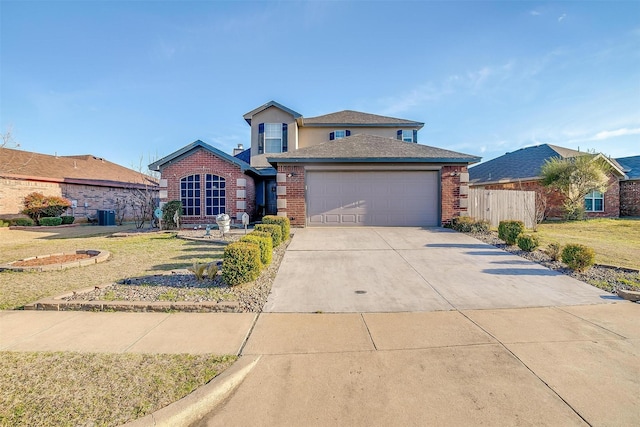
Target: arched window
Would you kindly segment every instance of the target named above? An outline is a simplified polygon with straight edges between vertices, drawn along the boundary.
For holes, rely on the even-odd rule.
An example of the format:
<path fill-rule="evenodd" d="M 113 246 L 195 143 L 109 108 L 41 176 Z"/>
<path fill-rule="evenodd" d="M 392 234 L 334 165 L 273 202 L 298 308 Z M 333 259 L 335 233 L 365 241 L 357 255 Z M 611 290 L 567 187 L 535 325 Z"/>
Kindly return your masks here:
<path fill-rule="evenodd" d="M 225 212 L 226 202 L 226 184 L 225 179 L 219 176 L 211 174 L 206 174 L 205 179 L 205 210 L 206 216 L 214 216 Z"/>
<path fill-rule="evenodd" d="M 191 175 L 181 179 L 180 184 L 181 197 L 180 198 L 183 206 L 183 210 L 182 214 L 185 216 L 199 216 L 201 213 L 201 205 L 200 198 L 201 200 L 200 187 L 200 175 Z"/>

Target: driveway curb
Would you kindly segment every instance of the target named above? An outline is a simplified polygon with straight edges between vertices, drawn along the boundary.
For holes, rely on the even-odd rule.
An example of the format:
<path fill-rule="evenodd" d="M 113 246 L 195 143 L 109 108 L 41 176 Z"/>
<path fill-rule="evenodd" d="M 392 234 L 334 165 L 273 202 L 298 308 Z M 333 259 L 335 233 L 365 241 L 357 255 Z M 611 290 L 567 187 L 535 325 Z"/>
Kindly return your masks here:
<path fill-rule="evenodd" d="M 187 396 L 153 413 L 123 425 L 122 427 L 156 427 L 165 426 L 169 427 L 182 426 L 187 426 L 199 420 L 210 412 L 238 387 L 259 361 L 262 356 L 242 356 L 228 369 L 207 384 L 197 389 Z"/>

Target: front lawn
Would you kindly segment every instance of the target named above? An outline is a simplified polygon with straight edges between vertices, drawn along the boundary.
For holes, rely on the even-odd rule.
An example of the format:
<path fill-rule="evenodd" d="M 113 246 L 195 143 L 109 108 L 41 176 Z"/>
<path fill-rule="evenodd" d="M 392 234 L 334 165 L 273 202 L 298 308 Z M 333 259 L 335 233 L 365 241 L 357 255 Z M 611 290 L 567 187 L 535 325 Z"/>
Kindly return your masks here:
<path fill-rule="evenodd" d="M 542 249 L 552 242 L 557 242 L 563 245 L 570 243 L 579 243 L 593 248 L 596 253 L 596 263 L 640 270 L 640 219 L 592 219 L 584 221 L 574 221 L 568 222 L 560 221 L 546 222 L 538 225 L 538 235 L 540 239 Z"/>

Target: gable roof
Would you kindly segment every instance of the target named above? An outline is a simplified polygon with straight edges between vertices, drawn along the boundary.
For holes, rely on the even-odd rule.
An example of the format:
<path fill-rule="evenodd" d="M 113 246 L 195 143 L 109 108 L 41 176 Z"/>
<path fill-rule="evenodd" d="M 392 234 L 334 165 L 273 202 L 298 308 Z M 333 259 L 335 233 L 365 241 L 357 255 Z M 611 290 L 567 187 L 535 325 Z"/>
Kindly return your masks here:
<path fill-rule="evenodd" d="M 9 178 L 14 178 L 44 181 L 120 187 L 143 186 L 157 186 L 155 179 L 142 173 L 116 164 L 92 155 L 56 156 L 6 148 L 0 148 L 0 175 Z"/>
<path fill-rule="evenodd" d="M 250 126 L 251 124 L 251 120 L 253 116 L 271 107 L 275 107 L 292 115 L 294 119 L 302 118 L 301 114 L 278 103 L 272 100 L 253 110 L 243 115 L 243 117 Z"/>
<path fill-rule="evenodd" d="M 474 183 L 505 182 L 521 180 L 531 180 L 538 179 L 540 174 L 540 169 L 547 160 L 554 158 L 565 158 L 588 154 L 587 153 L 547 144 L 543 144 L 537 146 L 522 148 L 513 152 L 510 152 L 496 158 L 469 168 L 470 182 Z"/>
<path fill-rule="evenodd" d="M 197 140 L 192 143 L 149 165 L 149 169 L 154 170 L 160 170 L 161 167 L 169 163 L 173 163 L 191 154 L 193 151 L 201 148 L 220 158 L 238 166 L 242 172 L 248 171 L 259 176 L 260 173 L 246 162 L 238 158 L 224 152 L 200 140 Z"/>
<path fill-rule="evenodd" d="M 290 152 L 271 155 L 267 159 L 271 164 L 284 163 L 303 163 L 326 162 L 338 163 L 347 162 L 372 163 L 394 162 L 403 163 L 459 163 L 470 164 L 479 162 L 481 158 L 474 156 L 443 149 L 402 141 L 396 139 L 363 134 L 358 134 L 344 138 L 300 149 Z"/>
<path fill-rule="evenodd" d="M 623 169 L 627 176 L 629 180 L 640 180 L 640 155 L 636 156 L 633 156 L 615 159 L 617 162 Z"/>
<path fill-rule="evenodd" d="M 250 164 L 251 153 L 251 149 L 250 147 L 238 153 L 233 157 L 235 157 L 249 164 Z"/>
<path fill-rule="evenodd" d="M 319 116 L 301 119 L 301 126 L 316 126 L 320 127 L 341 126 L 348 126 L 352 127 L 365 126 L 370 126 L 372 125 L 386 127 L 396 127 L 401 126 L 422 128 L 425 123 L 408 120 L 349 110 L 342 111 Z"/>

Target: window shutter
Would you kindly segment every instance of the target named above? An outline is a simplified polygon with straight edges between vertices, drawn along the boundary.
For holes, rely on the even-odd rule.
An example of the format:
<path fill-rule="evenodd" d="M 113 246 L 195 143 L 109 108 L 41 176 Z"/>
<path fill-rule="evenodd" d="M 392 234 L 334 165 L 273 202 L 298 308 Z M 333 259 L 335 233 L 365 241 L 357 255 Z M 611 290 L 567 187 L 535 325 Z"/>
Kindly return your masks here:
<path fill-rule="evenodd" d="M 397 133 L 397 138 L 398 140 L 402 140 L 402 130 L 398 130 Z"/>
<path fill-rule="evenodd" d="M 288 126 L 285 122 L 282 125 L 282 152 L 287 152 L 288 150 Z"/>
<path fill-rule="evenodd" d="M 264 143 L 265 139 L 264 130 L 264 123 L 260 123 L 258 127 L 258 154 L 263 154 L 264 152 Z"/>
<path fill-rule="evenodd" d="M 345 134 L 347 137 L 351 135 L 351 134 L 350 130 L 346 130 L 345 133 Z"/>
<path fill-rule="evenodd" d="M 418 142 L 417 137 L 417 132 L 418 132 L 417 130 L 413 130 L 413 142 L 416 143 Z"/>
<path fill-rule="evenodd" d="M 331 132 L 329 136 L 330 136 L 330 140 L 334 140 L 335 138 L 335 133 L 333 132 Z"/>

